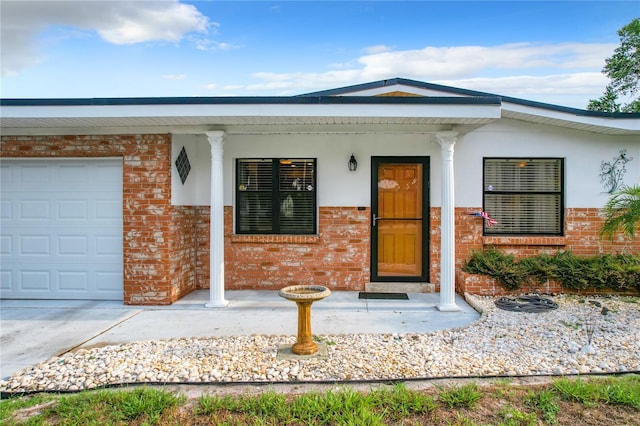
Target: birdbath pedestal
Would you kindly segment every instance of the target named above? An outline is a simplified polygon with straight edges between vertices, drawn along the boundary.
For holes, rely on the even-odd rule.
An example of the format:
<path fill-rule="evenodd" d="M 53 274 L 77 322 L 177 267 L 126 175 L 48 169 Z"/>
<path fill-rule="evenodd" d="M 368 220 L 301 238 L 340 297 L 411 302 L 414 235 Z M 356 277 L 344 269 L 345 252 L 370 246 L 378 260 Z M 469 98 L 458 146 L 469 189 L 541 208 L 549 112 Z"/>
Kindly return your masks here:
<path fill-rule="evenodd" d="M 311 306 L 313 302 L 320 300 L 329 296 L 331 292 L 327 287 L 316 285 L 297 285 L 283 288 L 279 292 L 279 296 L 295 302 L 298 308 L 298 328 L 297 341 L 291 348 L 293 353 L 299 355 L 310 355 L 318 352 L 318 345 L 312 340 L 311 323 Z"/>

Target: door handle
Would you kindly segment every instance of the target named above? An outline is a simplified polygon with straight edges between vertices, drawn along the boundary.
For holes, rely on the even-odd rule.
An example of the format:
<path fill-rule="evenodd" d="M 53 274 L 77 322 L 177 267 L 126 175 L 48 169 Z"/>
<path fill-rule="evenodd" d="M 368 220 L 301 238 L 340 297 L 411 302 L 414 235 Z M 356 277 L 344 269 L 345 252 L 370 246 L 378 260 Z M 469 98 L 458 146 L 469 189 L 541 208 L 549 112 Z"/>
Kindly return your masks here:
<path fill-rule="evenodd" d="M 373 219 L 373 226 L 375 227 L 378 220 L 382 219 L 382 218 L 377 216 L 375 212 L 373 215 L 372 221 Z"/>

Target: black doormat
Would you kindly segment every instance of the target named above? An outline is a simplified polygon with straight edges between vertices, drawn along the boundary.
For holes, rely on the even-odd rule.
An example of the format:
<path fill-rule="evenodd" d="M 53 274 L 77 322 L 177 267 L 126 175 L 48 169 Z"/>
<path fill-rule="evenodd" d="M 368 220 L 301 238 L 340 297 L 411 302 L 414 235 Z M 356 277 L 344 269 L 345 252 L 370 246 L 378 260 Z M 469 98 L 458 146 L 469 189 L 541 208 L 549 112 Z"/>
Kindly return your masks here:
<path fill-rule="evenodd" d="M 359 299 L 375 299 L 398 300 L 409 300 L 407 293 L 395 293 L 373 292 L 359 292 Z"/>

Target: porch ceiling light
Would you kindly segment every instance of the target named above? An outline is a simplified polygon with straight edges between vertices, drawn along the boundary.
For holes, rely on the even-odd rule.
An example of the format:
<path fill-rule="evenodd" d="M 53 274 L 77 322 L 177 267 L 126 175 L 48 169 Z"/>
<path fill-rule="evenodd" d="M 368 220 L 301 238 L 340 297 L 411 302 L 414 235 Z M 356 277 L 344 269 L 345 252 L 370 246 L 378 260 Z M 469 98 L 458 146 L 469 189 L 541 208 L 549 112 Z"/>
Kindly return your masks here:
<path fill-rule="evenodd" d="M 354 154 L 351 154 L 351 156 L 348 163 L 348 167 L 349 171 L 355 171 L 357 170 L 357 166 L 358 164 Z"/>

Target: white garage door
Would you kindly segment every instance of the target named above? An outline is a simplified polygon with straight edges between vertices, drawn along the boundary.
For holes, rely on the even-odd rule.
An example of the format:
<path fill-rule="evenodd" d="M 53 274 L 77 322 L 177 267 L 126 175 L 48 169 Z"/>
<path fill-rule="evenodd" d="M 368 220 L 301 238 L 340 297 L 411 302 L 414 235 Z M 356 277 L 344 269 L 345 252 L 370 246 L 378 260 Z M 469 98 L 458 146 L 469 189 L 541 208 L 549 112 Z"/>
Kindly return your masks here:
<path fill-rule="evenodd" d="M 64 299 L 123 300 L 122 221 L 122 161 L 117 159 L 40 159 L 34 160 L 0 159 L 1 178 L 0 185 L 0 297 L 7 299 Z"/>

